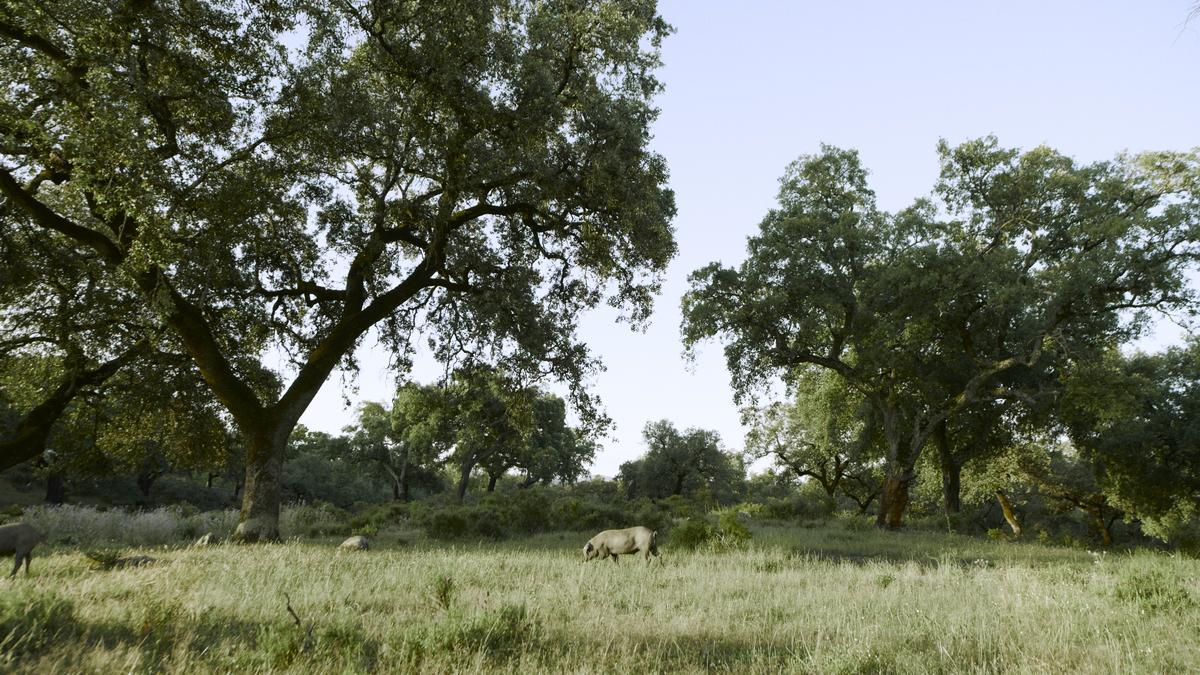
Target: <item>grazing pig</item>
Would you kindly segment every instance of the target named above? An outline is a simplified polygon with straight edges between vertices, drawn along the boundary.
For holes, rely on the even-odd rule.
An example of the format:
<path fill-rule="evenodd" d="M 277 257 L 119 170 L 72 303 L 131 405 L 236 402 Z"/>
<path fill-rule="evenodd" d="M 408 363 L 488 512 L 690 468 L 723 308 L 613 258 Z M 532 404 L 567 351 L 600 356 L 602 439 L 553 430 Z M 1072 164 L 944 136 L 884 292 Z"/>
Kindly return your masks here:
<path fill-rule="evenodd" d="M 357 536 L 353 536 L 345 540 L 339 547 L 341 550 L 356 551 L 368 550 L 369 546 L 368 539 L 364 536 L 359 535 Z"/>
<path fill-rule="evenodd" d="M 29 565 L 32 550 L 36 544 L 44 540 L 44 536 L 31 525 L 19 522 L 0 526 L 0 555 L 14 554 L 15 562 L 10 578 L 15 576 L 21 565 L 24 560 L 27 576 L 29 573 Z"/>
<path fill-rule="evenodd" d="M 593 537 L 585 546 L 583 550 L 585 562 L 595 558 L 603 559 L 610 556 L 615 564 L 619 554 L 642 553 L 648 564 L 652 556 L 660 556 L 656 543 L 656 532 L 645 527 L 638 526 L 616 530 L 605 530 Z"/>

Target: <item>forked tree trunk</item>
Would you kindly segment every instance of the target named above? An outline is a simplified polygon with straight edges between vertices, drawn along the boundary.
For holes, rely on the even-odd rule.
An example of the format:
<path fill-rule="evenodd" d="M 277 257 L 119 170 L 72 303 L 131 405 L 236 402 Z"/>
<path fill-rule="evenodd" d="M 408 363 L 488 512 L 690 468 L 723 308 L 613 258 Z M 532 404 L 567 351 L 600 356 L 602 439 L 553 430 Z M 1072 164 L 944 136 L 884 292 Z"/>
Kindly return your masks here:
<path fill-rule="evenodd" d="M 996 490 L 995 494 L 1002 510 L 1005 520 L 1011 529 L 1014 538 L 1019 538 L 1022 532 L 1022 529 L 1009 501 L 1002 490 Z"/>
<path fill-rule="evenodd" d="M 149 471 L 139 474 L 136 478 L 136 482 L 140 491 L 145 501 L 149 499 L 153 483 L 163 474 L 157 471 Z"/>

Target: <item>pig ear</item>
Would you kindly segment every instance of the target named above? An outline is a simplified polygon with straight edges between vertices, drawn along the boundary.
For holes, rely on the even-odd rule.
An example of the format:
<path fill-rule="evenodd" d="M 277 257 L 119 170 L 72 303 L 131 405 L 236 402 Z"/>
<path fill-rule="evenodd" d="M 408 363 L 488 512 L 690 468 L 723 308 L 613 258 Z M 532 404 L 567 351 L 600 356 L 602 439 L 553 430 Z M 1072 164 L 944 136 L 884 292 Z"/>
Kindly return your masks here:
<path fill-rule="evenodd" d="M 590 552 L 592 551 L 594 547 L 592 543 L 588 542 L 585 547 L 585 552 Z"/>

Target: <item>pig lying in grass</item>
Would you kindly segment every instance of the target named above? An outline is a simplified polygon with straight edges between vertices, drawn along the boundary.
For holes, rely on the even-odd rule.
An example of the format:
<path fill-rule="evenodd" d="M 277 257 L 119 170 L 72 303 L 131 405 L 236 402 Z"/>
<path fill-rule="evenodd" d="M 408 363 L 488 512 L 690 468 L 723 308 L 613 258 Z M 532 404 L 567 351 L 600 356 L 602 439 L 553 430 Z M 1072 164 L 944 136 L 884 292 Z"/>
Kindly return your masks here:
<path fill-rule="evenodd" d="M 14 554 L 15 562 L 10 578 L 15 576 L 21 565 L 24 560 L 27 576 L 29 573 L 29 565 L 32 550 L 36 544 L 44 540 L 44 536 L 30 525 L 23 523 L 14 523 L 0 526 L 0 555 Z"/>
<path fill-rule="evenodd" d="M 594 558 L 603 559 L 610 556 L 615 564 L 619 554 L 626 554 L 641 553 L 649 564 L 652 554 L 656 557 L 660 555 L 656 545 L 656 532 L 645 527 L 638 526 L 616 530 L 605 530 L 594 536 L 584 547 L 584 562 L 589 561 Z"/>

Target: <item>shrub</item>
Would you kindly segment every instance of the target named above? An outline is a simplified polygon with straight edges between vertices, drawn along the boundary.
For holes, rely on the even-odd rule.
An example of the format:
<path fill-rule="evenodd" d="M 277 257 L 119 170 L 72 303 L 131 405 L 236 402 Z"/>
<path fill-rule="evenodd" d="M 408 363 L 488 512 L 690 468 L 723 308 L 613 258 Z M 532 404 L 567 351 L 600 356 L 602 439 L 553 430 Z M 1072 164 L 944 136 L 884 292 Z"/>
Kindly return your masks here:
<path fill-rule="evenodd" d="M 430 512 L 419 524 L 429 537 L 441 540 L 461 538 L 468 531 L 468 523 L 464 513 L 457 509 L 447 509 Z"/>
<path fill-rule="evenodd" d="M 715 542 L 718 547 L 725 550 L 740 548 L 747 544 L 751 538 L 751 534 L 747 527 L 741 522 L 738 511 L 727 509 L 719 512 L 715 535 Z"/>
<path fill-rule="evenodd" d="M 715 528 L 703 517 L 692 517 L 675 526 L 671 531 L 670 542 L 672 546 L 688 550 L 694 550 L 711 542 L 715 536 Z"/>
<path fill-rule="evenodd" d="M 280 522 L 280 530 L 286 535 L 299 535 L 311 537 L 348 534 L 351 528 L 349 524 L 350 514 L 344 510 L 326 502 L 316 501 L 308 504 L 299 503 L 290 505 L 281 511 Z"/>
<path fill-rule="evenodd" d="M 99 544 L 109 544 L 129 546 L 146 545 L 160 545 L 174 543 L 186 538 L 181 518 L 177 512 L 169 509 L 128 512 L 121 510 L 102 511 L 87 507 L 64 505 L 60 506 L 34 506 L 26 509 L 23 519 L 45 534 L 49 543 L 78 545 Z"/>

